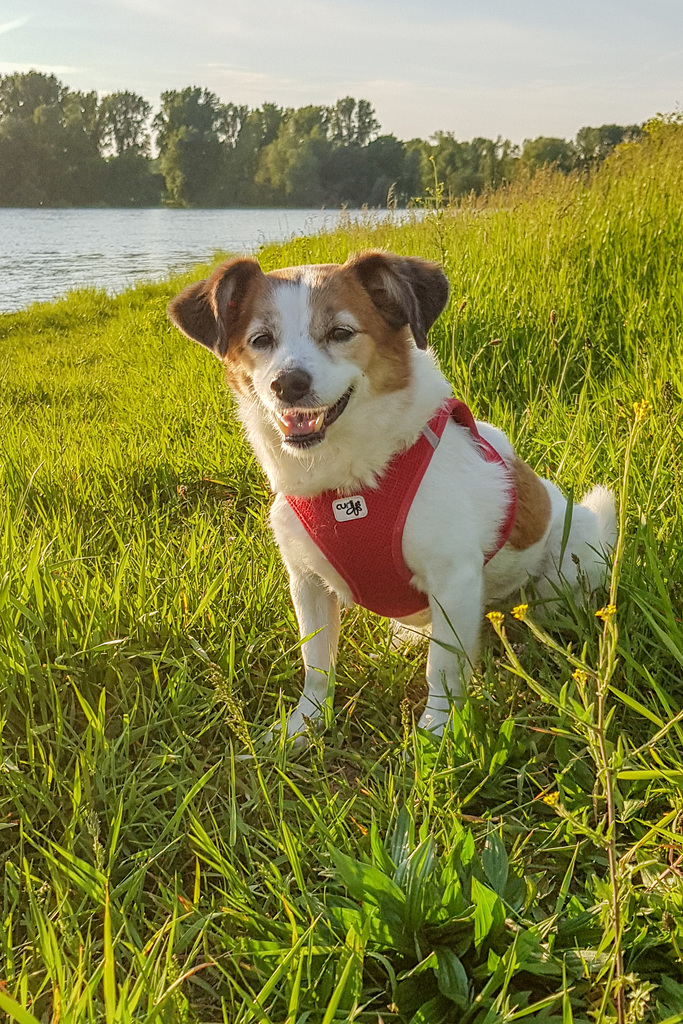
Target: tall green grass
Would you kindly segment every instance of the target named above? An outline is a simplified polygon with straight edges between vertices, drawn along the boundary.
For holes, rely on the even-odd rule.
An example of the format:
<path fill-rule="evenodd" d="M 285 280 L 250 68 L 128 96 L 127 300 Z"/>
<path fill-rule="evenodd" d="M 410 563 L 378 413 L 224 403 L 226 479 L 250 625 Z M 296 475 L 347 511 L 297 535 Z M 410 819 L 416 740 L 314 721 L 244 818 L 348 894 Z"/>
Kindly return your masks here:
<path fill-rule="evenodd" d="M 475 412 L 506 429 L 523 457 L 577 498 L 597 480 L 613 486 L 622 496 L 623 542 L 615 616 L 559 599 L 553 621 L 540 629 L 530 612 L 484 624 L 482 657 L 467 706 L 438 745 L 415 735 L 411 724 L 424 694 L 424 650 L 395 651 L 385 623 L 355 609 L 345 615 L 334 721 L 304 754 L 260 745 L 264 733 L 297 699 L 301 683 L 297 634 L 283 570 L 266 525 L 268 493 L 262 473 L 242 438 L 217 363 L 169 327 L 164 306 L 181 286 L 210 268 L 160 285 L 143 285 L 116 298 L 88 290 L 0 319 L 0 843 L 2 854 L 0 1007 L 17 1021 L 93 1021 L 360 1022 L 683 1021 L 683 624 L 682 472 L 683 128 L 660 120 L 643 143 L 622 147 L 590 181 L 547 175 L 454 211 L 432 206 L 404 227 L 348 224 L 332 235 L 295 240 L 259 253 L 264 269 L 301 262 L 343 261 L 351 251 L 378 246 L 442 261 L 452 283 L 452 301 L 431 335 L 444 371 Z"/>

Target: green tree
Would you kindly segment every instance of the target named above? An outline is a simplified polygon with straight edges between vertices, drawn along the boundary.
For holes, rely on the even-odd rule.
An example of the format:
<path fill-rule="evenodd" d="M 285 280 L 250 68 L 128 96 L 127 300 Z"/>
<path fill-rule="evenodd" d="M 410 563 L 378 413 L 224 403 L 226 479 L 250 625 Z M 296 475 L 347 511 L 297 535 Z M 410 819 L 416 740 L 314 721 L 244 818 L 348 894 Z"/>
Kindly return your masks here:
<path fill-rule="evenodd" d="M 0 120 L 0 206 L 27 206 L 54 205 L 57 199 L 55 184 L 58 178 L 58 159 L 56 151 L 44 129 L 31 118 L 13 117 Z"/>
<path fill-rule="evenodd" d="M 407 155 L 405 144 L 397 139 L 393 134 L 378 136 L 366 146 L 364 151 L 366 162 L 367 193 L 364 201 L 371 206 L 386 206 L 391 192 L 392 201 L 398 203 L 406 203 L 415 193 L 412 189 L 410 166 L 406 167 Z"/>
<path fill-rule="evenodd" d="M 141 95 L 125 91 L 105 95 L 100 102 L 99 113 L 100 137 L 103 145 L 110 147 L 116 157 L 120 157 L 131 150 L 142 155 L 148 154 L 150 146 L 149 123 L 152 107 Z"/>
<path fill-rule="evenodd" d="M 421 157 L 422 191 L 433 186 L 435 168 L 438 180 L 444 184 L 446 194 L 454 199 L 472 193 L 477 195 L 488 189 L 494 189 L 516 177 L 519 160 L 519 151 L 512 143 L 499 137 L 495 141 L 481 137 L 460 143 L 451 132 L 437 132 L 428 143 L 413 139 L 408 145 L 409 152 L 419 151 Z"/>
<path fill-rule="evenodd" d="M 156 205 L 160 203 L 164 182 L 161 176 L 152 172 L 152 163 L 149 158 L 151 105 L 140 95 L 127 91 L 122 91 L 103 96 L 99 108 L 100 145 L 110 152 L 103 177 L 103 196 L 108 205 L 138 207 Z"/>
<path fill-rule="evenodd" d="M 331 141 L 343 145 L 357 144 L 365 147 L 377 134 L 380 129 L 380 124 L 370 103 L 362 99 L 358 101 L 351 97 L 346 97 L 337 101 L 334 105 L 327 108 L 325 121 L 328 135 Z"/>
<path fill-rule="evenodd" d="M 68 90 L 54 75 L 48 75 L 32 70 L 27 73 L 13 73 L 0 77 L 0 119 L 16 117 L 26 120 L 33 120 L 36 109 L 40 107 L 60 107 L 64 97 Z"/>
<path fill-rule="evenodd" d="M 229 148 L 234 148 L 240 133 L 242 127 L 249 113 L 249 107 L 240 105 L 240 106 L 231 103 L 227 103 L 222 106 L 221 120 L 218 129 L 218 134 L 221 139 Z"/>
<path fill-rule="evenodd" d="M 263 183 L 256 180 L 262 150 L 276 138 L 284 115 L 283 109 L 273 103 L 266 103 L 260 108 L 251 111 L 246 107 L 232 108 L 236 113 L 232 118 L 232 130 L 225 136 L 222 171 L 219 192 L 219 201 L 225 206 L 246 205 L 270 205 L 273 200 L 271 189 Z"/>
<path fill-rule="evenodd" d="M 576 151 L 573 143 L 561 138 L 540 136 L 533 140 L 529 139 L 524 141 L 521 159 L 522 165 L 533 173 L 544 166 L 551 166 L 566 174 L 576 166 Z"/>
<path fill-rule="evenodd" d="M 121 207 L 143 207 L 156 206 L 161 203 L 165 182 L 162 175 L 154 171 L 154 163 L 148 158 L 129 147 L 121 156 L 110 157 L 106 162 L 103 178 L 102 193 L 106 205 Z"/>
<path fill-rule="evenodd" d="M 101 175 L 103 164 L 99 151 L 98 103 L 96 94 L 71 91 L 53 76 L 32 71 L 26 74 L 12 74 L 0 78 L 0 202 L 4 205 L 83 205 L 101 201 Z"/>
<path fill-rule="evenodd" d="M 103 161 L 100 152 L 100 129 L 98 111 L 98 100 L 96 92 L 85 93 L 67 90 L 61 103 L 62 115 L 60 129 L 56 130 L 55 144 L 61 149 L 62 181 L 61 190 L 64 202 L 68 205 L 86 205 L 99 203 L 102 198 L 101 192 Z M 37 114 L 46 108 L 38 108 Z M 48 108 L 51 112 L 56 108 Z"/>
<path fill-rule="evenodd" d="M 431 187 L 435 168 L 438 180 L 444 184 L 447 195 L 453 198 L 475 191 L 480 192 L 483 187 L 478 161 L 481 146 L 458 141 L 453 133 L 439 131 L 434 134 L 432 143 L 423 147 L 423 180 L 425 188 Z"/>
<path fill-rule="evenodd" d="M 263 149 L 256 177 L 258 183 L 269 186 L 275 199 L 292 206 L 316 206 L 325 201 L 325 188 L 321 180 L 321 172 L 325 159 L 329 155 L 331 144 L 327 138 L 327 108 L 312 105 L 285 112 L 276 138 Z"/>
<path fill-rule="evenodd" d="M 405 144 L 405 160 L 403 174 L 403 195 L 401 199 L 407 203 L 423 195 L 425 184 L 423 180 L 423 156 L 424 142 L 420 139 L 413 139 Z"/>
<path fill-rule="evenodd" d="M 328 143 L 319 149 L 321 159 L 318 176 L 322 195 L 322 202 L 326 205 L 347 205 L 353 207 L 361 206 L 368 201 L 369 183 L 369 172 L 367 148 L 362 148 L 356 144 L 344 145 L 336 145 Z"/>
<path fill-rule="evenodd" d="M 637 125 L 620 126 L 615 124 L 608 124 L 596 128 L 590 127 L 583 127 L 578 131 L 575 142 L 575 148 L 579 162 L 585 165 L 600 164 L 621 142 L 632 141 L 641 137 L 643 133 L 641 126 Z"/>
<path fill-rule="evenodd" d="M 199 87 L 189 87 L 183 90 L 164 92 L 161 97 L 161 109 L 154 119 L 153 126 L 157 134 L 157 143 L 160 153 L 160 166 L 165 182 L 167 204 L 175 206 L 214 206 L 222 169 L 222 154 L 221 129 L 226 130 L 226 111 L 215 94 Z"/>
<path fill-rule="evenodd" d="M 0 77 L 0 204 L 7 206 L 51 205 L 55 202 L 58 182 L 61 177 L 59 165 L 59 148 L 55 146 L 55 139 L 62 122 L 61 103 L 66 89 L 54 75 L 44 75 L 34 70 L 26 74 L 15 73 Z"/>

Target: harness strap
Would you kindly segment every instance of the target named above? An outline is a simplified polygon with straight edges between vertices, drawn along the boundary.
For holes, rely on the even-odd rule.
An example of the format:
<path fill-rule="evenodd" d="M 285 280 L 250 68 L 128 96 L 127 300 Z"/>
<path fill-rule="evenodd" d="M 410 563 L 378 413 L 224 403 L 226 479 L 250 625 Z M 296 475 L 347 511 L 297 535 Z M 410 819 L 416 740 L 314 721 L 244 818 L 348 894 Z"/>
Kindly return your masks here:
<path fill-rule="evenodd" d="M 517 494 L 509 468 L 496 450 L 480 433 L 470 410 L 463 402 L 451 397 L 423 428 L 416 442 L 391 460 L 377 486 L 361 489 L 356 495 L 344 495 L 337 491 L 328 491 L 311 498 L 287 496 L 287 501 L 311 537 L 348 586 L 356 603 L 377 613 L 392 618 L 405 618 L 428 607 L 429 597 L 411 585 L 413 574 L 403 558 L 403 535 L 405 523 L 417 491 L 449 420 L 469 431 L 485 461 L 497 463 L 504 468 L 508 483 L 505 516 L 494 547 L 485 557 L 485 565 L 505 545 L 513 528 L 517 512 Z"/>
<path fill-rule="evenodd" d="M 506 543 L 514 527 L 517 515 L 518 499 L 515 484 L 509 467 L 495 447 L 481 435 L 471 411 L 465 403 L 454 397 L 446 402 L 432 420 L 423 429 L 423 433 L 435 451 L 440 441 L 446 424 L 450 418 L 457 424 L 468 429 L 475 441 L 485 461 L 499 464 L 504 468 L 508 481 L 506 514 L 499 531 L 495 547 L 486 554 L 484 564 L 488 563 Z"/>

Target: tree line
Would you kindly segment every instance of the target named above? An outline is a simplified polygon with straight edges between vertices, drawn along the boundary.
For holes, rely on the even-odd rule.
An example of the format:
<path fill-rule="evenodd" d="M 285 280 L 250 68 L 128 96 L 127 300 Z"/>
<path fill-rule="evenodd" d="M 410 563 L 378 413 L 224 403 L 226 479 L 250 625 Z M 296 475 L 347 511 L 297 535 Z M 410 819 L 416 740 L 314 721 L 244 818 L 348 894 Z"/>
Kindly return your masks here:
<path fill-rule="evenodd" d="M 213 93 L 197 86 L 163 92 L 157 113 L 143 97 L 127 90 L 102 96 L 70 89 L 54 76 L 32 71 L 0 76 L 0 206 L 233 207 L 404 206 L 438 181 L 449 198 L 490 190 L 549 164 L 566 173 L 578 168 L 590 168 L 604 159 L 619 143 L 640 137 L 640 125 L 583 127 L 573 141 L 546 137 L 526 140 L 521 147 L 501 138 L 458 141 L 451 132 L 438 132 L 429 139 L 400 140 L 392 134 L 384 134 L 369 101 L 345 96 L 332 106 L 316 105 L 288 109 L 269 102 L 257 108 L 223 102 Z"/>

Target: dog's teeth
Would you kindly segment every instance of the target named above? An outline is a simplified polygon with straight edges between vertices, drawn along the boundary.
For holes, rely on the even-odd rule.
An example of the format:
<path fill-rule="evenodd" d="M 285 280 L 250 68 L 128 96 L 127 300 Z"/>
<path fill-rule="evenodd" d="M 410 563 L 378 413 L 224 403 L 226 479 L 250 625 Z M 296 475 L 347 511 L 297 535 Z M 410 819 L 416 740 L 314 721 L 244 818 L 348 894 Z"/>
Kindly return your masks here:
<path fill-rule="evenodd" d="M 323 410 L 314 417 L 308 417 L 302 412 L 294 412 L 282 415 L 276 414 L 278 425 L 285 438 L 296 436 L 303 436 L 321 431 L 324 425 L 326 411 Z"/>

